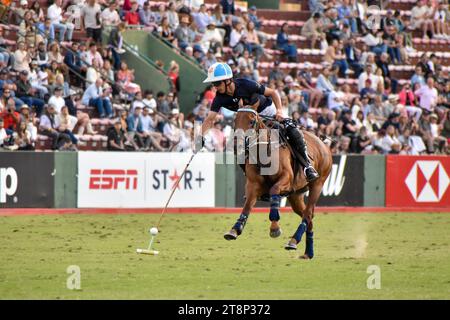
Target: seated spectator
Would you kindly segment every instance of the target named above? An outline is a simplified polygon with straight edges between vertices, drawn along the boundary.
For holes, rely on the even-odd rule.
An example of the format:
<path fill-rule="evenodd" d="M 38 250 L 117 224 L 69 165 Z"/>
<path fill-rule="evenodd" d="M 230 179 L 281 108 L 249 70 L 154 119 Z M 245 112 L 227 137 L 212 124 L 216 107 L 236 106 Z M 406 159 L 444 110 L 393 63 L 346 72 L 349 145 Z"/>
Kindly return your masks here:
<path fill-rule="evenodd" d="M 223 39 L 221 34 L 216 27 L 215 22 L 211 21 L 208 25 L 199 43 L 200 44 L 202 48 L 204 53 L 206 54 L 210 49 L 213 50 L 214 54 L 218 56 L 221 56 L 221 52 L 223 43 Z"/>
<path fill-rule="evenodd" d="M 60 46 L 58 45 L 59 44 L 55 42 L 50 45 L 50 50 L 48 53 L 48 58 L 50 63 L 53 63 L 51 62 L 56 61 L 57 62 L 59 67 L 64 63 L 64 58 L 61 53 Z"/>
<path fill-rule="evenodd" d="M 181 18 L 180 23 L 176 30 L 174 35 L 177 40 L 178 45 L 180 49 L 184 50 L 188 47 L 192 47 L 195 39 L 195 35 L 193 35 L 189 27 L 189 17 L 185 16 L 184 16 L 182 17 Z"/>
<path fill-rule="evenodd" d="M 373 89 L 376 90 L 376 85 L 378 81 L 377 77 L 376 76 L 373 72 L 372 65 L 367 63 L 365 71 L 360 74 L 358 78 L 358 92 L 361 92 L 362 90 L 366 85 L 366 80 L 369 79 Z"/>
<path fill-rule="evenodd" d="M 87 106 L 91 106 L 96 108 L 99 113 L 101 119 L 106 117 L 113 118 L 113 112 L 111 103 L 108 96 L 109 94 L 108 90 L 103 90 L 103 80 L 100 78 L 94 83 L 87 87 L 85 91 L 82 99 L 82 103 Z"/>
<path fill-rule="evenodd" d="M 53 4 L 48 7 L 47 12 L 47 16 L 50 20 L 51 25 L 50 28 L 50 42 L 53 42 L 55 38 L 55 31 L 59 31 L 59 42 L 62 43 L 65 39 L 65 35 L 67 35 L 67 41 L 72 42 L 72 36 L 74 28 L 74 24 L 67 21 L 64 17 L 64 13 L 62 7 L 61 9 L 62 0 L 56 0 Z"/>
<path fill-rule="evenodd" d="M 401 148 L 401 144 L 399 140 L 398 139 L 395 128 L 393 125 L 389 125 L 386 130 L 386 136 L 385 134 L 381 141 L 381 146 L 385 154 L 397 154 L 400 152 Z"/>
<path fill-rule="evenodd" d="M 426 5 L 426 0 L 419 0 L 416 5 L 412 8 L 411 13 L 411 23 L 410 28 L 413 30 L 421 29 L 423 33 L 423 38 L 428 40 L 428 36 L 427 32 L 430 31 L 434 35 L 434 29 L 433 18 L 435 17 L 430 17 L 431 11 Z"/>
<path fill-rule="evenodd" d="M 155 12 L 155 23 L 158 25 L 160 25 L 163 18 L 167 16 L 167 14 L 165 4 L 161 4 L 158 6 L 158 10 L 159 11 Z"/>
<path fill-rule="evenodd" d="M 152 12 L 149 1 L 145 1 L 142 8 L 139 11 L 140 24 L 145 26 L 149 28 L 151 31 L 156 30 L 157 27 L 156 18 L 155 14 Z M 175 30 L 176 28 L 172 29 Z"/>
<path fill-rule="evenodd" d="M 363 71 L 363 66 L 359 62 L 361 54 L 361 51 L 355 47 L 355 39 L 351 38 L 347 43 L 344 48 L 346 59 L 348 65 L 354 72 L 356 78 L 360 77 L 359 76 Z"/>
<path fill-rule="evenodd" d="M 15 104 L 14 100 L 10 98 L 7 102 L 7 105 L 1 110 L 0 117 L 3 121 L 3 127 L 8 135 L 12 136 L 13 132 L 17 129 L 17 126 L 20 121 L 20 115 L 16 110 Z"/>
<path fill-rule="evenodd" d="M 288 33 L 289 27 L 287 23 L 284 23 L 281 27 L 280 31 L 278 32 L 277 37 L 276 43 L 277 49 L 281 50 L 285 53 L 288 58 L 289 63 L 290 62 L 297 62 L 297 47 L 289 41 L 289 38 Z"/>
<path fill-rule="evenodd" d="M 176 46 L 177 44 L 176 39 L 174 36 L 173 30 L 171 28 L 169 24 L 169 21 L 167 17 L 164 17 L 161 22 L 161 24 L 157 29 L 157 31 L 160 37 L 169 42 L 173 45 Z"/>
<path fill-rule="evenodd" d="M 331 68 L 329 67 L 325 67 L 319 75 L 317 79 L 316 88 L 316 89 L 320 90 L 325 97 L 329 97 L 328 96 L 331 92 L 335 90 L 334 85 L 330 82 L 329 78 L 331 70 Z"/>
<path fill-rule="evenodd" d="M 52 150 L 62 150 L 68 148 L 71 144 L 71 140 L 69 136 L 65 133 L 60 132 L 57 130 L 59 125 L 57 122 L 56 111 L 54 105 L 47 105 L 43 113 L 40 118 L 39 129 L 40 133 L 49 137 L 52 139 Z"/>
<path fill-rule="evenodd" d="M 331 65 L 337 65 L 339 68 L 339 76 L 342 77 L 346 77 L 347 75 L 348 64 L 346 60 L 346 56 L 343 54 L 342 49 L 343 51 L 342 43 L 335 39 L 331 42 L 331 44 L 326 50 L 324 57 L 324 61 Z"/>
<path fill-rule="evenodd" d="M 37 139 L 37 134 L 36 119 L 32 113 L 31 115 L 30 108 L 25 103 L 20 109 L 20 122 L 21 122 L 25 123 L 30 136 L 31 142 L 32 145 L 35 146 L 35 142 Z"/>
<path fill-rule="evenodd" d="M 61 133 L 67 134 L 69 136 L 73 146 L 73 151 L 79 143 L 78 139 L 74 136 L 73 130 L 78 121 L 76 117 L 70 115 L 68 111 L 68 107 L 67 106 L 63 106 L 60 112 L 55 116 L 57 117 L 56 121 L 58 124 L 57 130 Z"/>
<path fill-rule="evenodd" d="M 170 28 L 173 30 L 174 30 L 178 27 L 179 21 L 178 14 L 175 2 L 174 1 L 170 1 L 168 7 L 168 12 L 167 10 L 166 16 L 168 19 Z"/>
<path fill-rule="evenodd" d="M 160 145 L 163 139 L 162 133 L 157 131 L 158 124 L 159 118 L 155 115 L 155 111 L 151 108 L 147 106 L 145 106 L 142 113 L 141 118 L 142 133 L 145 138 L 149 138 L 151 142 L 151 146 L 157 151 L 165 151 L 167 150 Z"/>
<path fill-rule="evenodd" d="M 110 151 L 126 151 L 125 144 L 126 140 L 124 131 L 122 127 L 121 121 L 118 119 L 114 121 L 114 126 L 108 129 L 107 134 L 107 149 Z"/>
<path fill-rule="evenodd" d="M 435 87 L 434 79 L 432 77 L 428 77 L 426 85 L 421 86 L 418 90 L 417 89 L 414 93 L 418 98 L 419 96 L 419 105 L 422 110 L 426 110 L 430 112 L 433 112 L 437 104 L 438 94 L 437 90 Z"/>
<path fill-rule="evenodd" d="M 317 41 L 320 43 L 324 40 L 325 40 L 325 35 L 322 30 L 322 26 L 321 15 L 319 12 L 315 12 L 305 23 L 302 28 L 301 33 L 301 35 L 305 37 L 309 40 L 311 41 L 311 48 L 314 49 Z"/>
<path fill-rule="evenodd" d="M 25 122 L 20 122 L 17 127 L 17 130 L 13 133 L 12 138 L 13 144 L 8 148 L 11 150 L 26 150 L 33 151 L 34 147 L 32 143 L 30 134 L 27 130 L 27 126 Z"/>
<path fill-rule="evenodd" d="M 124 20 L 128 25 L 138 25 L 140 24 L 140 20 L 138 10 L 138 4 L 136 0 L 133 0 L 131 3 L 131 10 L 125 13 Z"/>
<path fill-rule="evenodd" d="M 137 105 L 127 119 L 127 137 L 130 142 L 131 140 L 136 152 L 137 150 L 144 151 L 148 151 L 151 141 L 150 137 L 143 132 L 141 117 L 142 110 L 141 106 Z"/>
<path fill-rule="evenodd" d="M 156 101 L 153 96 L 153 91 L 151 90 L 145 90 L 144 95 L 143 103 L 145 108 L 146 106 L 154 110 L 155 111 L 157 107 L 157 105 Z"/>
<path fill-rule="evenodd" d="M 254 22 L 250 20 L 247 24 L 247 29 L 244 33 L 246 38 L 246 48 L 249 52 L 250 54 L 254 56 L 256 64 L 258 62 L 259 62 L 264 53 L 264 49 L 262 45 L 260 43 L 259 38 Z"/>
<path fill-rule="evenodd" d="M 30 72 L 29 73 L 28 78 L 32 87 L 32 88 L 36 89 L 39 93 L 39 97 L 43 100 L 48 93 L 48 89 L 44 84 L 44 82 L 42 78 L 41 79 L 40 71 L 38 68 L 38 64 L 36 60 L 33 60 L 31 64 Z"/>
<path fill-rule="evenodd" d="M 29 72 L 25 70 L 20 72 L 19 79 L 17 82 L 17 90 L 16 95 L 25 103 L 32 108 L 34 107 L 36 111 L 37 116 L 40 116 L 43 110 L 45 102 L 43 100 L 36 97 L 37 89 L 33 88 L 32 87 L 28 79 Z"/>
<path fill-rule="evenodd" d="M 23 71 L 23 70 L 28 71 L 30 70 L 29 65 L 31 63 L 32 59 L 29 52 L 28 51 L 25 42 L 21 41 L 22 42 L 18 42 L 18 47 L 16 51 L 14 53 L 14 64 L 13 69 L 18 72 Z"/>
<path fill-rule="evenodd" d="M 204 33 L 206 31 L 206 27 L 209 25 L 212 20 L 211 16 L 207 10 L 206 5 L 201 3 L 200 7 L 199 12 L 195 13 L 192 14 L 193 17 L 200 33 Z"/>
<path fill-rule="evenodd" d="M 128 65 L 124 62 L 121 62 L 120 70 L 118 71 L 117 76 L 117 80 L 118 84 L 124 91 L 130 95 L 135 95 L 136 93 L 141 91 L 141 89 L 139 85 L 133 82 L 135 77 L 134 76 L 134 70 L 130 69 L 128 69 Z"/>
<path fill-rule="evenodd" d="M 101 73 L 100 72 L 101 66 L 100 68 L 100 63 L 98 59 L 94 59 L 92 62 L 92 66 L 91 64 L 87 69 L 86 74 L 86 86 L 88 86 L 94 83 L 95 83 L 96 80 L 102 77 Z"/>
<path fill-rule="evenodd" d="M 402 88 L 402 89 L 399 93 L 398 97 L 399 101 L 399 104 L 404 107 L 407 112 L 408 116 L 414 118 L 416 122 L 418 122 L 420 118 L 423 110 L 416 106 L 415 101 L 416 100 L 413 91 L 411 90 L 411 86 L 409 83 L 405 83 Z"/>
<path fill-rule="evenodd" d="M 65 106 L 65 101 L 63 97 L 63 88 L 61 87 L 57 87 L 56 89 L 55 87 L 54 93 L 50 98 L 48 101 L 48 104 L 52 104 L 54 107 L 57 115 L 61 113 L 61 109 Z"/>
<path fill-rule="evenodd" d="M 9 47 L 14 45 L 15 47 L 16 43 L 17 42 L 7 39 L 4 38 L 3 35 L 4 32 L 3 27 L 0 26 L 0 68 L 8 67 L 12 63 L 12 59 L 13 53 L 11 52 Z"/>

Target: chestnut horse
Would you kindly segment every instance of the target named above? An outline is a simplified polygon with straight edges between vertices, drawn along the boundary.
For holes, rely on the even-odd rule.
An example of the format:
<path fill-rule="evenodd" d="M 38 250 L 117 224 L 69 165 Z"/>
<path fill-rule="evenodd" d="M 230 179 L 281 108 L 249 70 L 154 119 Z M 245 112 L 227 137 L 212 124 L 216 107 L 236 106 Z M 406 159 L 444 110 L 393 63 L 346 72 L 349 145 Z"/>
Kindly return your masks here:
<path fill-rule="evenodd" d="M 297 245 L 301 240 L 302 236 L 306 231 L 306 245 L 305 254 L 300 258 L 309 259 L 314 257 L 313 244 L 313 226 L 314 208 L 319 198 L 324 184 L 332 168 L 332 156 L 329 147 L 315 135 L 307 131 L 303 131 L 312 165 L 321 177 L 309 183 L 307 182 L 301 166 L 295 164 L 290 148 L 287 143 L 281 144 L 276 141 L 271 141 L 269 135 L 260 133 L 260 129 L 267 129 L 263 132 L 268 132 L 268 129 L 262 118 L 253 108 L 247 106 L 237 111 L 235 121 L 235 130 L 240 129 L 244 131 L 253 129 L 260 141 L 265 139 L 268 144 L 277 143 L 276 152 L 270 153 L 270 159 L 278 160 L 278 169 L 274 175 L 260 175 L 260 164 L 251 164 L 247 158 L 245 164 L 246 183 L 245 190 L 246 200 L 241 215 L 231 230 L 223 236 L 228 240 L 234 240 L 242 232 L 250 212 L 258 199 L 270 196 L 271 206 L 269 217 L 271 222 L 270 229 L 270 236 L 274 238 L 281 235 L 279 210 L 280 198 L 286 195 L 292 208 L 302 219 L 300 225 L 285 247 L 286 250 L 297 250 Z M 304 193 L 309 190 L 307 205 L 304 201 Z"/>

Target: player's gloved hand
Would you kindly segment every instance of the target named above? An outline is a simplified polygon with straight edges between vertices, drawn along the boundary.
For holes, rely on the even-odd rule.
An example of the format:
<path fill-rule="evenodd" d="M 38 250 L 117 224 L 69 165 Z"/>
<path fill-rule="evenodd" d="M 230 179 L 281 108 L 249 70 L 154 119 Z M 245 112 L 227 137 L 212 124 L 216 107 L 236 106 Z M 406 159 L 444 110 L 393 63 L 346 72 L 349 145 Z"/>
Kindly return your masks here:
<path fill-rule="evenodd" d="M 278 111 L 275 116 L 275 119 L 280 122 L 284 122 L 283 121 L 285 118 L 281 112 L 279 111 Z"/>

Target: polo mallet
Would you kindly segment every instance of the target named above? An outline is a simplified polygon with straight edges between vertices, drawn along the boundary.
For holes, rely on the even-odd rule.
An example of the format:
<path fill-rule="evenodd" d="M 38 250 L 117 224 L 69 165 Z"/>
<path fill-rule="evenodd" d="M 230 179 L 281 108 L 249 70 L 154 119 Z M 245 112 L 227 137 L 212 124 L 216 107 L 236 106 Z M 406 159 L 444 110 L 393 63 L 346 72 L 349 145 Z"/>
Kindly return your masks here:
<path fill-rule="evenodd" d="M 179 183 L 183 177 L 186 172 L 196 153 L 194 153 L 191 157 L 189 161 L 186 165 L 183 171 L 183 172 L 172 189 L 171 193 L 160 216 L 159 220 L 156 227 L 152 227 L 149 231 L 151 235 L 151 237 L 148 248 L 146 249 L 137 249 L 136 252 L 140 254 L 156 255 L 160 253 L 158 252 L 160 251 L 152 250 L 152 246 L 154 239 L 158 233 L 160 224 L 172 197 L 174 193 L 177 188 Z"/>

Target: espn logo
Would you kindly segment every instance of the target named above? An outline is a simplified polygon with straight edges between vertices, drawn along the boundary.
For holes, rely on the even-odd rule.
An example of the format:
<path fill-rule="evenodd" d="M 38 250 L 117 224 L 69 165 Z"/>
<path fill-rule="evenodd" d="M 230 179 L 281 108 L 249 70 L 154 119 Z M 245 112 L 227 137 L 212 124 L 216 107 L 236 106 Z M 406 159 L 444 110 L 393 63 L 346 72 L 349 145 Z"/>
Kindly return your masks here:
<path fill-rule="evenodd" d="M 90 173 L 89 188 L 91 190 L 95 190 L 99 189 L 106 190 L 118 190 L 120 186 L 123 190 L 136 190 L 137 188 L 138 174 L 137 170 L 133 170 L 99 169 L 91 169 Z"/>
<path fill-rule="evenodd" d="M 15 169 L 11 167 L 7 167 L 9 168 L 0 168 L 0 203 L 6 203 L 7 201 L 7 196 L 12 196 L 16 193 L 18 185 L 18 178 L 17 173 Z"/>

